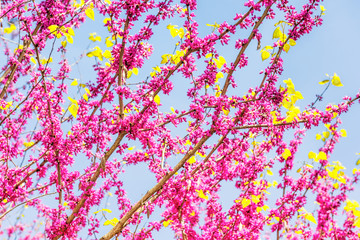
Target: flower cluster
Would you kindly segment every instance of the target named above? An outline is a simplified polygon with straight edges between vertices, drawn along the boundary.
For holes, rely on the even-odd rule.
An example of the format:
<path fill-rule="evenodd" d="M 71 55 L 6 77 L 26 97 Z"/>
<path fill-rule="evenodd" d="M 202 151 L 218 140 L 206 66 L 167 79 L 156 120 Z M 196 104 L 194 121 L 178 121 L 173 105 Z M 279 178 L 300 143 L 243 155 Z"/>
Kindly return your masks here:
<path fill-rule="evenodd" d="M 319 0 L 304 0 L 300 9 L 286 0 L 245 0 L 243 11 L 235 14 L 232 22 L 209 24 L 213 31 L 203 35 L 196 17 L 198 6 L 196 0 L 164 1 L 146 0 L 77 0 L 1 1 L 0 14 L 4 28 L 1 39 L 5 55 L 0 84 L 0 212 L 1 236 L 10 239 L 79 239 L 87 235 L 105 240 L 120 236 L 126 239 L 153 239 L 157 232 L 170 227 L 176 239 L 259 239 L 271 232 L 276 238 L 303 239 L 359 239 L 360 213 L 358 202 L 349 200 L 347 196 L 359 179 L 360 170 L 354 169 L 352 177 L 346 175 L 340 162 L 331 162 L 330 157 L 336 144 L 347 132 L 338 128 L 341 123 L 339 116 L 347 112 L 353 104 L 359 102 L 360 94 L 352 98 L 346 97 L 337 105 L 329 105 L 323 110 L 314 108 L 315 103 L 303 110 L 296 106 L 296 101 L 303 98 L 290 79 L 280 82 L 286 54 L 296 41 L 322 23 L 324 9 Z M 250 64 L 249 45 L 256 42 L 262 59 L 268 64 L 245 93 L 240 95 L 243 79 L 237 74 Z M 76 41 L 81 28 L 90 21 L 100 22 L 106 36 L 90 34 L 89 43 L 105 43 L 87 50 L 72 64 L 71 44 L 83 45 Z M 319 139 L 324 141 L 322 147 L 309 153 L 309 161 L 300 165 L 295 159 L 307 130 L 323 124 L 328 130 Z M 158 39 L 157 32 L 169 19 L 178 22 L 179 26 L 169 24 L 167 28 L 175 42 L 175 50 L 171 53 L 164 53 L 158 66 L 150 57 L 163 51 L 152 46 Z M 152 176 L 154 185 L 144 192 L 138 192 L 136 200 L 131 194 L 133 186 L 128 184 L 128 175 L 135 167 Z M 274 41 L 260 50 L 263 37 L 261 25 L 280 16 L 273 37 Z M 230 182 L 236 197 L 224 200 L 221 191 Z M 77 62 L 88 64 L 86 78 L 78 77 Z M 234 59 L 225 59 L 222 52 L 226 46 L 236 53 Z M 8 44 L 10 33 L 21 39 L 15 48 Z M 331 79 L 334 86 L 342 85 L 336 73 Z M 166 102 L 175 100 L 177 106 L 170 108 Z M 139 173 L 136 180 L 143 181 Z M 321 93 L 317 100 L 324 100 Z M 311 205 L 314 198 L 317 204 Z"/>

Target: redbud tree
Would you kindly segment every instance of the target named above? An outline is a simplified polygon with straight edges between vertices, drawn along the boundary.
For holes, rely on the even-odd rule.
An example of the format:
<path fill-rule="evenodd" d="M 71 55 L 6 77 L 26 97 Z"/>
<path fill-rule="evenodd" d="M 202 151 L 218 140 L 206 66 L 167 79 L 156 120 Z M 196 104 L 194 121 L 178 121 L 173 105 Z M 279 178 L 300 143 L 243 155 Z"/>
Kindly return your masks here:
<path fill-rule="evenodd" d="M 302 37 L 321 25 L 325 9 L 318 0 L 304 0 L 291 3 L 287 0 L 246 0 L 231 20 L 217 23 L 199 24 L 196 14 L 201 11 L 196 0 L 63 0 L 1 0 L 1 48 L 2 52 L 0 87 L 0 216 L 1 236 L 8 239 L 154 239 L 163 232 L 174 239 L 257 239 L 266 237 L 276 239 L 359 239 L 360 213 L 358 202 L 347 198 L 359 179 L 360 171 L 356 169 L 345 175 L 343 164 L 330 160 L 336 144 L 347 132 L 340 128 L 340 116 L 360 101 L 360 93 L 323 108 L 317 107 L 323 97 L 321 93 L 301 109 L 296 102 L 303 98 L 291 79 L 283 79 L 284 61 Z M 296 156 L 308 129 L 325 125 L 327 130 L 315 137 L 323 144 L 309 153 L 306 161 L 298 162 Z M 149 190 L 137 194 L 138 199 L 130 199 L 128 193 L 141 184 L 142 178 L 132 185 L 126 184 L 126 171 L 146 173 L 153 181 Z M 256 57 L 266 67 L 251 79 L 244 79 L 241 74 L 248 66 L 253 55 L 247 53 L 256 49 Z M 156 31 L 166 31 L 169 42 L 174 43 L 171 49 L 155 47 L 153 43 L 160 40 Z M 343 86 L 339 76 L 334 73 L 321 82 L 325 89 Z M 85 40 L 76 41 L 85 34 L 80 32 L 86 24 L 94 24 L 96 33 L 87 33 Z M 232 196 L 221 197 L 223 184 L 232 184 Z M 270 37 L 264 35 L 264 23 L 275 20 Z M 86 64 L 86 77 L 79 73 L 78 64 Z M 75 44 L 85 50 L 79 54 L 72 49 Z M 224 57 L 229 48 L 234 57 Z M 243 89 L 245 82 L 252 87 Z"/>

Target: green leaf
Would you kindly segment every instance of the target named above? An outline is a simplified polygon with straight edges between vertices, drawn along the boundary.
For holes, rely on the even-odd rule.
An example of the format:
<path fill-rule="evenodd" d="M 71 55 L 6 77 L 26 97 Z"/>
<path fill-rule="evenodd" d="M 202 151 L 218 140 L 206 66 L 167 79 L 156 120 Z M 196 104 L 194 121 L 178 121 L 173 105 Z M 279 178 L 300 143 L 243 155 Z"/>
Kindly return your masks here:
<path fill-rule="evenodd" d="M 173 221 L 169 219 L 169 220 L 163 222 L 163 226 L 166 227 L 168 227 Z"/>
<path fill-rule="evenodd" d="M 111 18 L 105 18 L 103 21 L 104 24 L 107 24 L 107 22 L 111 21 Z"/>
<path fill-rule="evenodd" d="M 68 29 L 67 27 L 68 34 L 72 35 L 70 36 L 75 36 L 74 30 L 73 29 L 69 27 Z"/>
<path fill-rule="evenodd" d="M 327 160 L 327 156 L 326 153 L 325 153 L 322 151 L 320 151 L 318 155 L 318 159 L 323 160 Z"/>
<path fill-rule="evenodd" d="M 355 226 L 359 228 L 360 228 L 360 218 L 359 216 L 355 222 L 354 222 L 353 226 Z"/>
<path fill-rule="evenodd" d="M 335 72 L 332 78 L 332 84 L 335 86 L 339 87 L 343 86 L 343 85 L 340 80 L 340 78 Z"/>
<path fill-rule="evenodd" d="M 280 27 L 278 27 L 274 30 L 273 35 L 273 39 L 278 38 L 280 38 L 282 35 L 282 31 L 281 33 Z"/>
<path fill-rule="evenodd" d="M 287 52 L 290 50 L 290 45 L 289 44 L 285 44 L 283 47 L 284 51 Z"/>
<path fill-rule="evenodd" d="M 182 29 L 181 27 L 178 31 L 178 36 L 181 38 L 183 38 L 185 34 L 183 27 Z"/>
<path fill-rule="evenodd" d="M 289 42 L 290 46 L 295 46 L 296 45 L 296 41 L 291 38 L 290 37 Z"/>
<path fill-rule="evenodd" d="M 251 201 L 252 200 L 248 199 L 244 198 L 241 202 L 243 208 L 246 208 L 249 204 L 250 206 Z"/>
<path fill-rule="evenodd" d="M 308 158 L 311 159 L 315 159 L 317 155 L 315 154 L 317 153 L 315 153 L 311 151 L 310 151 L 308 155 Z"/>
<path fill-rule="evenodd" d="M 222 72 L 218 72 L 216 75 L 216 82 L 219 78 L 223 78 L 224 76 Z"/>
<path fill-rule="evenodd" d="M 95 32 L 94 33 L 90 33 L 89 41 L 90 40 L 94 42 L 98 41 L 101 42 L 101 36 L 97 36 Z"/>
<path fill-rule="evenodd" d="M 298 99 L 304 99 L 301 93 L 302 92 L 296 91 L 295 93 L 295 97 Z"/>
<path fill-rule="evenodd" d="M 58 26 L 56 25 L 50 25 L 48 28 L 52 34 L 56 35 L 56 31 L 58 28 Z"/>
<path fill-rule="evenodd" d="M 77 100 L 73 99 L 70 97 L 67 98 L 73 103 L 73 104 L 78 105 Z"/>
<path fill-rule="evenodd" d="M 221 26 L 215 22 L 214 24 L 205 24 L 208 26 L 213 27 L 213 31 L 212 29 L 213 32 Z"/>
<path fill-rule="evenodd" d="M 217 68 L 219 68 L 220 69 L 226 62 L 225 58 L 223 56 L 219 56 L 219 59 L 213 59 L 217 66 Z"/>
<path fill-rule="evenodd" d="M 90 52 L 86 54 L 89 57 L 98 57 L 101 62 L 103 59 L 103 53 L 101 49 L 97 46 L 96 46 L 93 51 Z"/>
<path fill-rule="evenodd" d="M 286 24 L 290 26 L 292 26 L 292 24 L 284 21 L 280 21 L 276 23 L 275 26 L 276 26 L 280 24 Z"/>
<path fill-rule="evenodd" d="M 287 158 L 290 157 L 292 154 L 290 150 L 286 148 L 282 154 L 282 156 L 285 160 L 289 159 Z"/>
<path fill-rule="evenodd" d="M 227 117 L 230 111 L 225 109 L 226 108 L 222 107 L 223 112 Z"/>
<path fill-rule="evenodd" d="M 203 199 L 207 200 L 210 198 L 204 194 L 203 190 L 196 190 L 194 191 L 198 192 L 198 196 Z"/>
<path fill-rule="evenodd" d="M 294 90 L 295 88 L 295 87 L 290 77 L 289 79 L 285 80 L 283 80 L 284 84 L 285 82 L 289 91 L 291 89 Z"/>
<path fill-rule="evenodd" d="M 212 57 L 213 54 L 212 53 L 208 53 L 208 55 L 207 53 L 205 57 L 208 58 Z"/>
<path fill-rule="evenodd" d="M 110 225 L 114 226 L 120 221 L 116 218 L 113 218 L 113 219 L 105 221 L 104 224 L 104 226 Z"/>
<path fill-rule="evenodd" d="M 330 132 L 326 131 L 324 131 L 323 134 L 324 137 L 327 138 L 330 136 Z"/>
<path fill-rule="evenodd" d="M 5 28 L 4 31 L 6 34 L 9 34 L 15 30 L 16 30 L 16 26 L 13 24 L 11 24 L 9 28 Z"/>
<path fill-rule="evenodd" d="M 340 132 L 342 137 L 347 137 L 347 131 L 345 129 L 341 129 Z"/>
<path fill-rule="evenodd" d="M 194 164 L 196 161 L 196 159 L 193 155 L 188 161 L 189 164 Z"/>
<path fill-rule="evenodd" d="M 71 86 L 77 86 L 78 84 L 77 78 L 76 80 L 75 78 L 71 84 Z"/>
<path fill-rule="evenodd" d="M 86 16 L 93 20 L 94 22 L 94 10 L 90 8 L 87 8 L 85 11 Z"/>
<path fill-rule="evenodd" d="M 41 64 L 45 65 L 45 64 L 53 62 L 52 61 L 52 57 L 48 58 L 50 59 L 45 59 L 45 58 L 41 60 Z"/>
<path fill-rule="evenodd" d="M 69 111 L 73 116 L 75 119 L 77 117 L 77 113 L 79 108 L 77 105 L 73 104 L 69 107 Z"/>
<path fill-rule="evenodd" d="M 29 147 L 33 146 L 34 144 L 34 142 L 24 142 L 23 145 L 28 148 Z"/>
<path fill-rule="evenodd" d="M 70 42 L 68 43 L 73 44 L 73 39 L 71 35 L 67 34 L 66 33 L 66 38 L 67 42 Z"/>
<path fill-rule="evenodd" d="M 169 24 L 167 27 L 168 30 L 169 28 L 170 32 L 170 33 L 173 38 L 175 37 L 179 34 L 179 30 L 175 27 L 179 27 L 177 25 L 173 25 Z"/>
<path fill-rule="evenodd" d="M 357 160 L 356 165 L 360 165 L 360 158 L 358 159 Z"/>
<path fill-rule="evenodd" d="M 115 44 L 110 40 L 108 39 L 111 37 L 107 37 L 105 41 L 106 46 L 109 47 L 113 46 Z"/>
<path fill-rule="evenodd" d="M 305 216 L 305 220 L 306 218 L 307 220 L 316 224 L 317 224 L 317 223 L 313 215 L 309 213 L 308 212 Z"/>
<path fill-rule="evenodd" d="M 263 61 L 269 58 L 271 54 L 270 53 L 266 51 L 262 51 L 261 55 L 262 61 Z"/>
<path fill-rule="evenodd" d="M 157 94 L 154 98 L 154 102 L 158 105 L 160 105 L 160 98 Z"/>
<path fill-rule="evenodd" d="M 165 54 L 161 56 L 162 60 L 161 59 L 161 64 L 164 64 L 168 62 L 169 60 L 169 55 L 171 58 L 171 54 Z"/>
<path fill-rule="evenodd" d="M 87 94 L 91 96 L 91 93 L 89 89 L 87 88 L 83 89 L 87 92 Z"/>
<path fill-rule="evenodd" d="M 67 41 L 61 41 L 62 46 L 65 48 L 67 45 Z"/>
<path fill-rule="evenodd" d="M 138 68 L 133 68 L 132 71 L 135 75 L 138 75 Z"/>
<path fill-rule="evenodd" d="M 261 195 L 256 195 L 258 196 L 253 195 L 251 196 L 252 198 L 252 202 L 256 203 L 255 204 L 260 202 Z"/>
<path fill-rule="evenodd" d="M 103 209 L 99 210 L 93 213 L 96 214 L 103 211 L 110 213 L 112 213 L 112 210 L 108 209 Z"/>
<path fill-rule="evenodd" d="M 329 80 L 324 80 L 318 83 L 321 85 L 325 84 L 329 82 Z"/>
<path fill-rule="evenodd" d="M 112 56 L 110 51 L 109 50 L 105 50 L 102 55 L 103 55 L 103 57 L 107 58 L 105 59 L 110 59 L 111 57 Z"/>

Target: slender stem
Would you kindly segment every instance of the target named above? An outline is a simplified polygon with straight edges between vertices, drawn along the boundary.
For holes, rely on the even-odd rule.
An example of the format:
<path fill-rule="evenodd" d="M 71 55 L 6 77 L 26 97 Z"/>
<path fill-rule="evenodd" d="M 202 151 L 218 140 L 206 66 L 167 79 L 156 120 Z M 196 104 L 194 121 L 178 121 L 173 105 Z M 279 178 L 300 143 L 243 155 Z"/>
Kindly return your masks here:
<path fill-rule="evenodd" d="M 21 203 L 10 209 L 1 215 L 0 218 L 1 219 L 7 215 L 9 213 L 18 207 L 27 203 L 30 201 L 37 199 L 42 197 L 52 195 L 57 193 L 55 192 L 53 193 L 51 193 L 38 196 L 33 198 Z"/>

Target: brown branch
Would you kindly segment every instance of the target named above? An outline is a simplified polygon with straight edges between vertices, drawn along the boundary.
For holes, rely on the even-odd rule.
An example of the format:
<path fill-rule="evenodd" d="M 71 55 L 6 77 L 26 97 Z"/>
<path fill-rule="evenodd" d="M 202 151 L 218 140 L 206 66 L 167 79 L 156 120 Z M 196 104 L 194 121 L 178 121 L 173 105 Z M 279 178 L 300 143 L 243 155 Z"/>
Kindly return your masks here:
<path fill-rule="evenodd" d="M 7 215 L 8 213 L 12 211 L 16 208 L 24 204 L 25 204 L 30 201 L 46 196 L 56 194 L 56 192 L 52 193 L 51 193 L 38 196 L 34 198 L 33 198 L 21 203 L 10 209 L 1 215 L 0 218 L 1 219 Z"/>
<path fill-rule="evenodd" d="M 243 54 L 251 42 L 255 35 L 255 32 L 259 27 L 267 15 L 272 5 L 271 3 L 265 10 L 258 22 L 255 25 L 248 39 L 247 43 L 242 46 L 240 51 L 231 69 L 230 69 L 226 79 L 224 85 L 222 89 L 221 96 L 225 96 L 227 91 L 230 84 L 230 79 L 234 72 L 236 68 L 240 61 Z"/>
<path fill-rule="evenodd" d="M 143 204 L 145 202 L 150 198 L 164 186 L 167 182 L 188 160 L 192 156 L 196 153 L 198 149 L 200 149 L 203 144 L 213 135 L 215 131 L 211 130 L 208 136 L 204 136 L 194 147 L 194 148 L 187 153 L 178 163 L 174 168 L 173 170 L 169 172 L 151 189 L 123 216 L 113 229 L 110 230 L 107 234 L 103 236 L 100 240 L 108 240 L 115 236 L 117 234 L 119 234 L 126 225 L 127 221 L 133 216 L 133 214 L 137 212 Z"/>
<path fill-rule="evenodd" d="M 72 212 L 70 216 L 68 216 L 66 223 L 68 225 L 74 220 L 80 210 L 84 205 L 86 201 L 90 196 L 88 192 L 89 191 L 94 187 L 97 180 L 100 175 L 101 171 L 105 169 L 105 165 L 107 161 L 119 145 L 121 141 L 126 134 L 125 132 L 120 132 L 117 138 L 109 150 L 105 154 L 95 172 L 92 176 L 90 180 L 93 183 L 85 189 L 85 193 L 82 197 L 82 198 L 75 207 Z M 58 239 L 62 236 L 61 235 L 57 235 L 57 236 L 52 239 L 56 240 Z"/>
<path fill-rule="evenodd" d="M 23 183 L 33 174 L 41 170 L 39 169 L 46 164 L 47 160 L 43 160 L 39 166 L 39 167 L 33 170 L 26 175 L 22 180 L 15 184 L 14 189 L 15 190 Z"/>
<path fill-rule="evenodd" d="M 235 27 L 241 24 L 245 19 L 245 18 L 249 16 L 249 15 L 254 9 L 255 8 L 251 7 L 242 18 L 237 21 L 239 22 L 236 22 L 233 26 Z M 217 37 L 219 38 L 217 39 L 220 39 L 225 35 L 231 31 L 228 29 L 227 29 Z M 262 0 L 259 1 L 255 4 L 258 4 L 264 1 Z"/>
<path fill-rule="evenodd" d="M 242 126 L 231 128 L 234 129 L 241 129 L 258 128 L 266 128 L 274 126 L 282 126 L 291 125 L 299 123 L 304 123 L 308 121 L 306 120 L 300 120 L 296 122 L 293 122 L 279 123 L 271 125 L 265 124 L 258 124 Z"/>
<path fill-rule="evenodd" d="M 9 87 L 16 70 L 17 70 L 18 65 L 15 63 L 10 66 L 0 78 L 0 82 L 2 82 L 5 77 L 9 74 L 7 81 L 1 91 L 0 95 L 0 99 L 3 99 L 8 87 Z M 31 43 L 31 40 L 29 39 L 24 41 L 24 46 L 20 55 L 18 58 L 18 62 L 21 62 L 25 56 L 25 54 Z M 36 35 L 42 24 L 38 23 L 33 32 L 32 35 Z M 28 35 L 31 37 L 31 34 Z"/>
<path fill-rule="evenodd" d="M 9 12 L 18 7 L 20 7 L 20 5 L 25 4 L 30 2 L 30 0 L 27 1 L 23 2 L 22 2 L 15 6 L 14 6 L 7 11 L 2 15 L 0 16 L 0 20 L 1 19 L 9 13 Z"/>
<path fill-rule="evenodd" d="M 120 50 L 119 63 L 119 67 L 117 75 L 118 75 L 118 86 L 122 86 L 124 83 L 124 81 L 127 77 L 127 70 L 125 65 L 124 67 L 123 58 L 125 52 L 126 38 L 126 31 L 128 30 L 129 24 L 129 16 L 127 16 L 125 23 L 123 33 L 124 31 L 124 35 L 122 39 L 122 45 Z M 122 93 L 120 93 L 118 97 L 119 97 L 119 101 L 120 113 L 119 115 L 122 120 L 124 117 L 124 106 Z"/>

